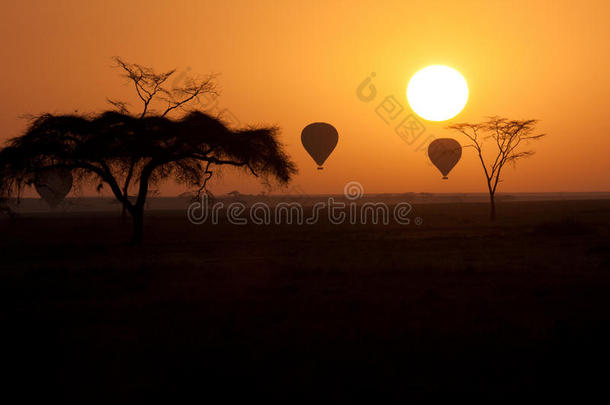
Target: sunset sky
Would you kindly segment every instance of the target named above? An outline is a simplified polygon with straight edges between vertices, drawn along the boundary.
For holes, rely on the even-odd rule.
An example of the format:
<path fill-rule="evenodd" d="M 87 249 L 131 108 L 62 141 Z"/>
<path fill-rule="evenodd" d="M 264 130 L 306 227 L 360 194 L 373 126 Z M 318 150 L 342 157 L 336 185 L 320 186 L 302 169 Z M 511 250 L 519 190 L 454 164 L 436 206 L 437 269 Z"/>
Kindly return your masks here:
<path fill-rule="evenodd" d="M 294 186 L 307 193 L 341 193 L 346 181 L 360 181 L 367 193 L 418 192 L 486 192 L 481 169 L 472 150 L 466 150 L 446 182 L 429 162 L 425 153 L 406 143 L 374 111 L 384 97 L 393 95 L 407 110 L 406 86 L 412 74 L 429 65 L 442 64 L 459 70 L 469 85 L 469 100 L 463 111 L 451 120 L 439 123 L 420 120 L 426 126 L 426 136 L 463 138 L 444 128 L 453 123 L 479 121 L 492 114 L 518 119 L 539 118 L 539 130 L 549 136 L 533 146 L 537 155 L 507 170 L 498 192 L 579 191 L 608 191 L 610 187 L 610 31 L 608 2 L 408 1 L 113 1 L 27 1 L 3 3 L 2 16 L 0 137 L 2 141 L 21 134 L 27 123 L 21 115 L 43 113 L 97 112 L 109 107 L 106 98 L 136 101 L 134 91 L 112 66 L 114 55 L 161 71 L 174 68 L 192 73 L 219 73 L 220 109 L 228 109 L 243 124 L 274 124 L 282 128 L 282 139 L 300 172 L 286 192 Z M 301 144 L 300 132 L 308 123 L 321 121 L 333 124 L 339 132 L 339 144 L 320 172 Z M 256 193 L 263 189 L 258 181 L 244 174 L 228 173 L 210 184 L 212 192 L 223 193 L 236 189 L 244 193 Z M 357 87 L 374 71 L 375 100 L 367 103 L 357 98 Z M 161 188 L 165 195 L 175 195 L 184 189 L 168 183 Z"/>

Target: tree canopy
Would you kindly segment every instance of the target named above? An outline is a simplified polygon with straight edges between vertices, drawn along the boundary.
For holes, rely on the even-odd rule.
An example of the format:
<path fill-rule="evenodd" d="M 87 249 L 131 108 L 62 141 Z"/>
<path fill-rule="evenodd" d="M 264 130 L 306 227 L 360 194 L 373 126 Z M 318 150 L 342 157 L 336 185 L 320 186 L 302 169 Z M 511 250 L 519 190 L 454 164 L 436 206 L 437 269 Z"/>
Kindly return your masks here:
<path fill-rule="evenodd" d="M 474 148 L 481 164 L 490 196 L 490 219 L 495 220 L 495 195 L 498 185 L 501 181 L 501 174 L 504 167 L 507 163 L 514 164 L 519 160 L 533 155 L 535 151 L 522 149 L 530 142 L 542 139 L 546 134 L 536 133 L 537 120 L 533 119 L 523 120 L 517 120 L 494 116 L 481 123 L 462 123 L 450 125 L 448 129 L 454 130 L 465 136 L 469 141 L 464 147 Z M 493 152 L 491 160 L 486 160 L 484 153 L 484 145 L 487 140 L 491 145 L 491 149 L 495 150 L 495 158 Z"/>
<path fill-rule="evenodd" d="M 117 199 L 123 203 L 136 220 L 140 220 L 149 185 L 164 179 L 170 179 L 192 186 L 201 186 L 212 173 L 212 167 L 228 165 L 244 169 L 254 175 L 276 180 L 280 183 L 287 183 L 296 172 L 296 167 L 285 152 L 278 138 L 279 129 L 275 127 L 252 127 L 236 130 L 230 129 L 219 119 L 198 111 L 192 111 L 179 118 L 155 115 L 139 117 L 116 111 L 107 111 L 95 116 L 45 114 L 34 119 L 24 134 L 9 141 L 6 147 L 0 150 L 0 196 L 19 195 L 23 187 L 32 183 L 39 171 L 54 167 L 70 169 L 77 182 L 92 181 L 108 184 Z M 133 166 L 132 176 L 138 184 L 137 201 L 131 201 L 121 185 L 130 171 Z"/>

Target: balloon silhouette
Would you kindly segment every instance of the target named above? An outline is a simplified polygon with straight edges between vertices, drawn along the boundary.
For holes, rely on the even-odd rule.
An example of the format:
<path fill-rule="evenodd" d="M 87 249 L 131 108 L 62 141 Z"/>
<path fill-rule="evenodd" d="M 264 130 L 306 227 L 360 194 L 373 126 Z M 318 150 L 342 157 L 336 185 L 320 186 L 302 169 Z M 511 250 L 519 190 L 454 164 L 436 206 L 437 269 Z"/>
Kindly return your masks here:
<path fill-rule="evenodd" d="M 448 179 L 447 175 L 460 160 L 462 153 L 462 147 L 456 140 L 448 138 L 440 138 L 442 139 L 437 139 L 430 143 L 428 150 L 428 155 L 433 164 L 437 167 L 442 174 L 444 180 Z"/>
<path fill-rule="evenodd" d="M 318 170 L 323 170 L 322 166 L 335 148 L 338 142 L 338 132 L 332 125 L 325 123 L 318 122 L 307 125 L 302 131 L 301 140 L 304 147 L 309 154 L 318 165 Z"/>
<path fill-rule="evenodd" d="M 34 183 L 37 193 L 48 203 L 51 208 L 57 207 L 64 199 L 72 187 L 73 179 L 71 172 L 66 169 L 51 168 L 53 169 L 46 169 L 38 174 Z"/>

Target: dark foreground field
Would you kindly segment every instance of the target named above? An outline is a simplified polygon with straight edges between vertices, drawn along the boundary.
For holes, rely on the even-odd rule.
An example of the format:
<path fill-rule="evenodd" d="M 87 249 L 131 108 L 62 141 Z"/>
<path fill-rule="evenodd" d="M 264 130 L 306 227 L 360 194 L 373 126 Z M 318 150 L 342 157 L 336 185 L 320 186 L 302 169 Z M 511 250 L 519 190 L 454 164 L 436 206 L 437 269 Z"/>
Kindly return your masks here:
<path fill-rule="evenodd" d="M 14 221 L 2 219 L 0 289 L 4 371 L 3 385 L 23 396 L 79 402 L 138 403 L 151 398 L 171 403 L 189 397 L 200 403 L 220 395 L 226 399 L 263 397 L 292 403 L 304 400 L 346 402 L 356 399 L 383 398 L 380 403 L 467 394 L 491 399 L 584 396 L 606 392 L 610 370 L 610 200 L 591 201 L 517 202 L 499 205 L 499 223 L 489 226 L 485 203 L 416 205 L 414 215 L 423 218 L 423 225 L 314 226 L 190 225 L 182 212 L 150 212 L 147 218 L 147 240 L 143 247 L 127 247 L 128 229 L 123 229 L 117 214 L 26 215 Z"/>

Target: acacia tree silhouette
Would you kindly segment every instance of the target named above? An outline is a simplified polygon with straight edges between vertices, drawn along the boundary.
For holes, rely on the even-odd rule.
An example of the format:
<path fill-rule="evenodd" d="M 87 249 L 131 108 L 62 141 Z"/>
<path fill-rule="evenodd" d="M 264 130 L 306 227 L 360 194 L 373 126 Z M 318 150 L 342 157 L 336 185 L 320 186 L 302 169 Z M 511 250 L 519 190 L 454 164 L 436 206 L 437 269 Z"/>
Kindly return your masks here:
<path fill-rule="evenodd" d="M 141 119 L 148 115 L 155 115 L 154 105 L 162 104 L 161 111 L 155 114 L 163 117 L 173 112 L 182 111 L 186 106 L 199 104 L 201 95 L 217 97 L 218 93 L 215 82 L 215 75 L 211 74 L 201 78 L 187 76 L 183 78 L 182 85 L 176 85 L 175 80 L 172 87 L 168 86 L 168 80 L 176 73 L 175 69 L 160 73 L 156 73 L 153 69 L 137 64 L 129 63 L 118 57 L 114 58 L 116 66 L 124 72 L 123 76 L 134 85 L 138 98 L 142 104 L 142 109 L 140 113 L 130 113 Z M 128 166 L 127 174 L 122 185 L 123 194 L 127 196 L 132 182 L 136 161 L 131 161 Z M 106 100 L 120 112 L 126 114 L 130 114 L 128 103 L 118 100 L 108 99 Z M 122 219 L 126 218 L 127 205 L 123 202 Z"/>
<path fill-rule="evenodd" d="M 538 121 L 533 119 L 527 120 L 511 120 L 497 116 L 489 118 L 486 122 L 472 124 L 468 123 L 463 123 L 451 125 L 446 128 L 455 130 L 466 136 L 472 142 L 463 147 L 473 147 L 476 151 L 483 169 L 490 198 L 490 218 L 493 222 L 496 218 L 495 195 L 498 185 L 501 181 L 501 171 L 507 163 L 515 164 L 517 160 L 531 156 L 535 153 L 531 150 L 523 151 L 518 148 L 531 141 L 540 140 L 546 134 L 534 134 L 535 128 Z M 488 140 L 492 140 L 498 150 L 492 164 L 486 163 L 483 153 L 483 143 Z"/>
<path fill-rule="evenodd" d="M 241 168 L 266 181 L 273 179 L 286 184 L 296 172 L 296 167 L 284 150 L 278 139 L 279 128 L 275 127 L 252 127 L 236 130 L 229 128 L 219 119 L 199 111 L 186 112 L 176 119 L 168 117 L 168 112 L 181 108 L 189 101 L 188 97 L 176 99 L 161 87 L 170 74 L 155 75 L 152 71 L 143 71 L 142 77 L 152 77 L 144 83 L 134 77 L 139 94 L 144 94 L 144 112 L 137 115 L 130 114 L 123 103 L 112 102 L 120 111 L 106 111 L 93 116 L 44 114 L 33 119 L 24 134 L 10 140 L 0 152 L 0 197 L 19 196 L 24 186 L 32 184 L 39 171 L 51 168 L 68 168 L 77 182 L 95 181 L 99 189 L 106 183 L 133 219 L 133 243 L 141 243 L 143 235 L 144 208 L 150 185 L 168 178 L 203 190 L 212 173 L 211 166 L 232 166 Z M 151 112 L 150 104 L 156 94 L 162 94 L 168 105 L 161 113 Z M 209 84 L 190 88 L 193 99 L 213 85 Z M 135 201 L 130 200 L 128 192 L 131 185 L 138 191 Z M 137 76 L 144 68 L 136 67 Z M 128 72 L 136 65 L 129 65 Z M 148 86 L 154 82 L 152 91 Z"/>

